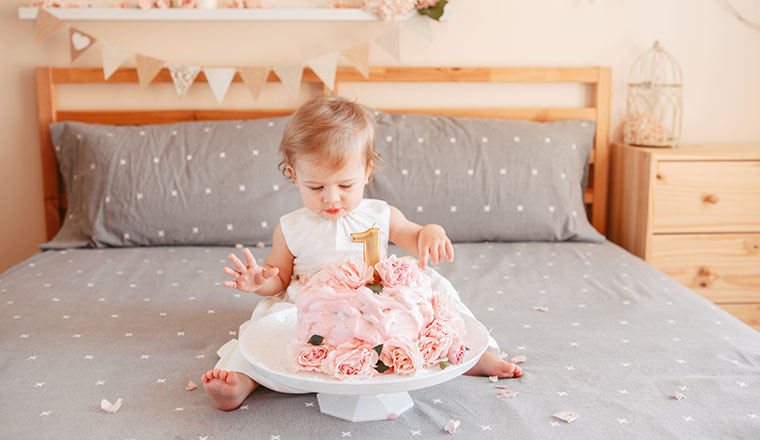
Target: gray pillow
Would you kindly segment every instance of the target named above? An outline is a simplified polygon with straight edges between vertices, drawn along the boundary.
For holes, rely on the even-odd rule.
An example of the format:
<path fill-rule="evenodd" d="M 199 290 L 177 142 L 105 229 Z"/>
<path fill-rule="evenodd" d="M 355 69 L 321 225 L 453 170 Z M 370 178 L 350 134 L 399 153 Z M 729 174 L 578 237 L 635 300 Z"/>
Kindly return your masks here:
<path fill-rule="evenodd" d="M 271 243 L 272 232 L 283 214 L 302 206 L 296 187 L 286 180 L 276 167 L 281 158 L 277 150 L 287 117 L 244 121 L 217 121 L 135 126 L 115 126 L 67 122 L 51 124 L 51 135 L 68 198 L 68 210 L 60 232 L 43 248 L 60 248 L 81 245 L 96 246 L 221 245 Z"/>
<path fill-rule="evenodd" d="M 603 241 L 604 237 L 591 226 L 586 216 L 583 200 L 588 157 L 594 143 L 595 122 L 578 120 L 546 123 L 514 120 L 443 117 L 409 114 L 389 114 L 375 111 L 378 124 L 376 148 L 385 161 L 385 167 L 375 172 L 366 193 L 367 197 L 383 199 L 400 209 L 407 218 L 420 224 L 437 223 L 443 226 L 451 240 L 457 242 L 488 241 Z"/>

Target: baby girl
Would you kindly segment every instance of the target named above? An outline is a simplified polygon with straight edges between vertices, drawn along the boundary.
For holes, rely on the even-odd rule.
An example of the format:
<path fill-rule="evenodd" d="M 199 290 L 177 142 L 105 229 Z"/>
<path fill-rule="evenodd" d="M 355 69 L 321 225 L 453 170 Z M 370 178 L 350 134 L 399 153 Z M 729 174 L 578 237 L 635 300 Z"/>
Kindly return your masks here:
<path fill-rule="evenodd" d="M 376 225 L 381 231 L 381 256 L 386 257 L 388 240 L 419 259 L 419 266 L 433 278 L 433 288 L 448 290 L 461 313 L 473 316 L 449 282 L 435 271 L 427 267 L 428 258 L 433 265 L 446 260 L 453 261 L 454 255 L 452 245 L 443 228 L 435 223 L 422 226 L 408 220 L 399 210 L 383 201 L 363 198 L 364 188 L 368 184 L 378 156 L 374 150 L 375 122 L 371 114 L 360 105 L 338 98 L 319 96 L 301 106 L 286 126 L 279 148 L 283 156 L 280 167 L 284 175 L 292 180 L 299 190 L 304 207 L 283 216 L 273 233 L 272 248 L 264 264 L 259 266 L 249 249 L 244 249 L 246 264 L 233 254 L 228 255 L 235 268 L 224 267 L 223 271 L 233 279 L 223 282 L 225 286 L 245 292 L 253 292 L 264 297 L 257 305 L 250 320 L 240 326 L 240 335 L 251 321 L 294 307 L 293 300 L 303 280 L 329 263 L 352 255 L 361 257 L 363 246 L 350 242 L 350 233 L 363 231 Z M 202 375 L 203 387 L 220 410 L 236 409 L 259 385 L 279 392 L 304 393 L 272 382 L 258 375 L 239 351 L 237 340 L 231 340 L 217 351 L 221 358 L 214 368 Z M 498 344 L 491 338 L 488 349 L 473 368 L 465 374 L 478 376 L 519 377 L 523 374 L 519 366 L 501 359 Z"/>

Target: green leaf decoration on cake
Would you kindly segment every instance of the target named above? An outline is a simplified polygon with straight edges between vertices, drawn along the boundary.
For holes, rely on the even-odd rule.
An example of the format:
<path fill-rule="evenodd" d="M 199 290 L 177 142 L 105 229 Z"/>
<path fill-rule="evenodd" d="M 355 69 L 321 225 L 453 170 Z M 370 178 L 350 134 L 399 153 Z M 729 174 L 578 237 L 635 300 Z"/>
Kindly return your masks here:
<path fill-rule="evenodd" d="M 383 373 L 389 370 L 391 368 L 387 366 L 380 360 L 378 360 L 375 366 L 375 368 L 379 373 Z"/>
<path fill-rule="evenodd" d="M 449 0 L 440 0 L 433 6 L 417 10 L 419 14 L 427 16 L 435 20 L 439 21 L 444 12 L 444 8 L 448 1 Z"/>
<path fill-rule="evenodd" d="M 321 345 L 321 342 L 322 344 L 324 337 L 316 334 L 313 334 L 308 341 L 309 344 L 314 345 Z"/>
<path fill-rule="evenodd" d="M 383 344 L 380 344 L 378 345 L 372 348 L 378 353 L 376 354 L 381 355 L 383 347 Z"/>
<path fill-rule="evenodd" d="M 379 282 L 373 282 L 375 283 L 368 284 L 367 287 L 375 293 L 378 294 L 383 290 L 383 285 Z"/>
<path fill-rule="evenodd" d="M 446 368 L 450 365 L 448 361 L 441 361 L 439 365 L 441 369 L 445 369 Z"/>

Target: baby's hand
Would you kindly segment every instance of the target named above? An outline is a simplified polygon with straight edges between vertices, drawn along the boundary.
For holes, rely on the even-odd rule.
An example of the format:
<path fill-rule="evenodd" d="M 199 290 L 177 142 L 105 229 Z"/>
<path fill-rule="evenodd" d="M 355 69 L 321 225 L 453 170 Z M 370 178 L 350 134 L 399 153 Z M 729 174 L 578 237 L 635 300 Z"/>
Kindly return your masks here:
<path fill-rule="evenodd" d="M 428 256 L 434 266 L 440 261 L 444 261 L 448 254 L 448 261 L 452 262 L 454 258 L 454 254 L 452 244 L 446 235 L 444 230 L 441 226 L 434 224 L 428 224 L 421 229 L 418 238 L 418 246 L 419 264 L 421 269 L 426 269 Z"/>
<path fill-rule="evenodd" d="M 228 257 L 238 270 L 234 270 L 228 267 L 223 267 L 223 272 L 232 277 L 235 281 L 225 281 L 222 285 L 245 292 L 256 292 L 270 279 L 277 275 L 279 271 L 278 267 L 267 268 L 257 265 L 256 260 L 249 249 L 244 248 L 244 252 L 248 265 L 247 267 L 234 253 L 230 253 Z"/>

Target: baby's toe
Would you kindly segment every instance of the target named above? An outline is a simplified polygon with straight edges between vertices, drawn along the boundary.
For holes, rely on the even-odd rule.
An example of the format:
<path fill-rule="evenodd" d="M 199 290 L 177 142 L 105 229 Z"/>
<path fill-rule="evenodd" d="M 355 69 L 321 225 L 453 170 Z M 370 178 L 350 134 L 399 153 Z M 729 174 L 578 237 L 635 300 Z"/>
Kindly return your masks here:
<path fill-rule="evenodd" d="M 515 365 L 514 374 L 513 372 L 513 377 L 517 378 L 521 377 L 523 372 L 522 371 L 521 367 L 520 367 L 517 365 Z"/>
<path fill-rule="evenodd" d="M 504 362 L 502 365 L 500 377 L 502 378 L 506 378 L 519 377 L 521 374 L 521 369 L 516 364 L 508 362 Z"/>
<path fill-rule="evenodd" d="M 209 370 L 201 376 L 201 380 L 205 383 L 207 383 L 211 380 L 213 379 L 213 370 Z"/>

